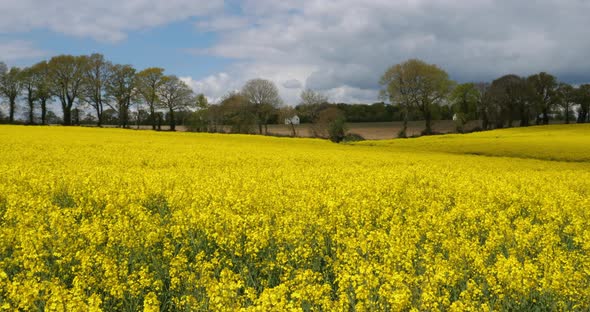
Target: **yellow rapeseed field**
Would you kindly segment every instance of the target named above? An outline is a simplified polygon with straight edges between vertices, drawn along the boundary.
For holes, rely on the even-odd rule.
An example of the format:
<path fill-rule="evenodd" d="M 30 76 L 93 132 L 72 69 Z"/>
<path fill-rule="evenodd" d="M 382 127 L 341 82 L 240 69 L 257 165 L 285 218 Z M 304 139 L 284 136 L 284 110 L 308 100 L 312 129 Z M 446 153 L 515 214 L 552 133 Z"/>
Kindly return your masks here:
<path fill-rule="evenodd" d="M 502 130 L 482 133 L 338 145 L 323 140 L 278 138 L 255 136 L 177 133 L 87 128 L 0 126 L 0 310 L 47 311 L 251 311 L 391 311 L 590 310 L 590 125 L 571 125 Z"/>

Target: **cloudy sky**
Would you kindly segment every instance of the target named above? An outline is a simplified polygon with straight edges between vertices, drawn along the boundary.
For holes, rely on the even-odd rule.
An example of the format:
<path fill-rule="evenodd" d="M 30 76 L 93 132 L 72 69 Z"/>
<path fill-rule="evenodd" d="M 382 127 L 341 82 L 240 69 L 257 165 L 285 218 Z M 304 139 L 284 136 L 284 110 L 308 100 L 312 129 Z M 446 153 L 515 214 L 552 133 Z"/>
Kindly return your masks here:
<path fill-rule="evenodd" d="M 419 0 L 245 0 L 241 1 L 205 0 L 0 0 L 0 60 L 14 66 L 25 66 L 57 54 L 79 54 L 102 53 L 114 62 L 131 64 L 140 69 L 152 66 L 165 67 L 168 73 L 183 77 L 196 90 L 215 100 L 230 90 L 239 89 L 248 78 L 268 78 L 276 83 L 286 103 L 295 105 L 302 88 L 321 90 L 333 101 L 362 102 L 369 103 L 377 100 L 380 76 L 387 67 L 410 58 L 419 58 L 438 65 L 447 70 L 452 78 L 460 82 L 490 80 L 506 73 L 525 75 L 541 71 L 547 71 L 570 83 L 590 82 L 590 0 Z"/>

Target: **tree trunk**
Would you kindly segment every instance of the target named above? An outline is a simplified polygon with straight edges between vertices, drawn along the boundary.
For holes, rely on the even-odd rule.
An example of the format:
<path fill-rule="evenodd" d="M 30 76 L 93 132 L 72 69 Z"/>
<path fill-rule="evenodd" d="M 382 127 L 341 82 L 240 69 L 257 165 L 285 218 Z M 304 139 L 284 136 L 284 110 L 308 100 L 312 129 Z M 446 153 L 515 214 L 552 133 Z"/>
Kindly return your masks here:
<path fill-rule="evenodd" d="M 139 104 L 137 108 L 137 113 L 136 128 L 139 129 L 140 125 L 140 111 Z"/>
<path fill-rule="evenodd" d="M 259 134 L 262 134 L 262 130 L 263 132 L 262 127 L 262 123 L 260 122 L 258 122 L 259 130 Z"/>
<path fill-rule="evenodd" d="M 63 110 L 63 125 L 67 126 L 71 125 L 71 110 L 66 107 L 64 107 Z"/>
<path fill-rule="evenodd" d="M 520 126 L 522 127 L 529 126 L 528 114 L 524 108 L 521 108 L 520 111 Z"/>
<path fill-rule="evenodd" d="M 546 107 L 543 111 L 543 123 L 544 125 L 548 125 L 549 123 L 548 109 Z"/>
<path fill-rule="evenodd" d="M 482 128 L 483 130 L 487 130 L 489 125 L 488 126 L 489 122 L 486 114 L 483 114 L 482 119 Z"/>
<path fill-rule="evenodd" d="M 565 111 L 565 123 L 568 124 L 570 123 L 569 116 L 569 106 L 566 106 Z"/>
<path fill-rule="evenodd" d="M 97 119 L 97 127 L 101 127 L 102 125 L 102 115 L 101 106 L 102 104 L 97 103 L 96 107 Z"/>
<path fill-rule="evenodd" d="M 72 109 L 74 100 L 68 96 L 66 95 L 61 99 L 62 103 L 63 117 L 63 124 L 67 126 L 73 125 L 72 124 Z"/>
<path fill-rule="evenodd" d="M 41 99 L 41 121 L 44 126 L 47 122 L 46 117 L 47 109 L 46 105 L 47 99 Z"/>
<path fill-rule="evenodd" d="M 34 124 L 34 102 L 29 99 L 29 124 Z"/>
<path fill-rule="evenodd" d="M 425 120 L 425 128 L 424 133 L 425 135 L 429 135 L 432 134 L 431 120 L 432 118 L 430 110 L 425 110 L 424 114 Z"/>
<path fill-rule="evenodd" d="M 153 104 L 150 104 L 150 122 L 152 126 L 152 130 L 156 130 L 156 122 L 155 113 L 154 109 Z"/>
<path fill-rule="evenodd" d="M 582 108 L 579 114 L 577 123 L 585 123 L 588 115 L 588 107 L 582 106 Z"/>
<path fill-rule="evenodd" d="M 171 108 L 169 111 L 170 125 L 170 131 L 175 131 L 175 123 L 174 112 Z"/>
<path fill-rule="evenodd" d="M 14 123 L 14 118 L 16 106 L 16 99 L 14 98 L 10 98 L 9 101 L 9 123 Z"/>

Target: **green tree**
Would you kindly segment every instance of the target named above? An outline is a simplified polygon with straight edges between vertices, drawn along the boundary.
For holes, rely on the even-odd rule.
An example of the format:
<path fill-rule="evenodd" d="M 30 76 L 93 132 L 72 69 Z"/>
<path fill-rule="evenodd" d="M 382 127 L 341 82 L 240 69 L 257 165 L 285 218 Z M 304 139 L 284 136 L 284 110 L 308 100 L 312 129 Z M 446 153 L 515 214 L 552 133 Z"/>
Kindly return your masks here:
<path fill-rule="evenodd" d="M 197 108 L 202 109 L 206 109 L 209 105 L 208 101 L 206 97 L 203 93 L 200 93 L 196 95 L 195 99 Z"/>
<path fill-rule="evenodd" d="M 85 77 L 85 82 L 83 92 L 84 101 L 94 108 L 97 118 L 96 122 L 99 127 L 103 125 L 103 114 L 105 103 L 107 99 L 106 90 L 106 86 L 110 78 L 112 66 L 112 63 L 106 60 L 102 54 L 94 53 L 88 59 L 88 64 L 87 71 L 84 73 Z"/>
<path fill-rule="evenodd" d="M 39 77 L 35 73 L 34 69 L 31 67 L 27 67 L 22 70 L 21 75 L 21 80 L 22 86 L 26 94 L 26 99 L 28 107 L 28 124 L 35 124 L 34 118 L 35 104 L 38 99 L 36 87 L 38 82 L 34 81 Z"/>
<path fill-rule="evenodd" d="M 345 121 L 345 118 L 342 116 L 340 116 L 328 124 L 328 132 L 329 138 L 332 142 L 339 143 L 345 139 L 347 128 Z"/>
<path fill-rule="evenodd" d="M 153 130 L 156 130 L 157 123 L 156 116 L 156 109 L 158 105 L 160 92 L 165 79 L 164 70 L 163 68 L 151 67 L 152 68 L 147 68 L 141 71 L 137 74 L 137 89 L 141 97 L 148 107 L 149 113 L 149 119 Z"/>
<path fill-rule="evenodd" d="M 47 104 L 53 95 L 51 89 L 51 84 L 49 78 L 49 69 L 47 61 L 42 61 L 37 63 L 31 67 L 32 75 L 35 77 L 33 78 L 36 97 L 40 103 L 41 113 L 41 124 L 47 124 Z"/>
<path fill-rule="evenodd" d="M 22 77 L 22 70 L 17 67 L 12 67 L 0 76 L 0 92 L 8 99 L 9 103 L 9 123 L 14 123 L 14 118 L 16 110 L 16 101 L 21 92 L 23 88 Z"/>
<path fill-rule="evenodd" d="M 85 80 L 85 74 L 88 69 L 88 56 L 59 55 L 51 58 L 48 63 L 49 71 L 49 80 L 52 84 L 51 88 L 53 93 L 59 98 L 62 108 L 64 125 L 72 125 L 72 119 L 71 112 L 74 104 L 81 95 Z"/>
<path fill-rule="evenodd" d="M 451 90 L 454 84 L 449 78 L 447 73 L 436 65 L 427 63 L 417 59 L 411 59 L 403 63 L 395 65 L 389 68 L 380 79 L 380 84 L 384 86 L 381 92 L 382 97 L 389 98 L 392 104 L 399 106 L 404 115 L 404 124 L 402 129 L 398 135 L 405 136 L 407 127 L 408 113 L 412 110 L 417 110 L 422 113 L 425 120 L 425 125 L 424 134 L 432 134 L 432 115 L 433 107 L 440 105 L 444 102 Z"/>
<path fill-rule="evenodd" d="M 495 104 L 492 100 L 491 94 L 490 92 L 491 84 L 486 82 L 479 82 L 475 84 L 475 88 L 478 92 L 477 111 L 479 118 L 481 119 L 482 129 L 486 130 L 491 127 L 491 121 L 496 113 L 496 108 Z"/>
<path fill-rule="evenodd" d="M 556 79 L 553 75 L 543 72 L 530 76 L 526 79 L 532 88 L 532 99 L 535 105 L 542 115 L 542 119 L 542 123 L 546 125 L 549 123 L 549 114 L 554 106 L 558 103 L 558 84 Z M 537 117 L 537 125 L 541 122 Z"/>
<path fill-rule="evenodd" d="M 481 95 L 474 83 L 464 83 L 456 86 L 452 92 L 450 98 L 457 125 L 457 129 L 460 133 L 464 131 L 464 127 L 467 122 L 476 118 L 477 108 Z"/>
<path fill-rule="evenodd" d="M 7 65 L 3 62 L 0 61 L 0 101 L 1 99 L 1 98 L 4 94 L 2 88 L 4 78 L 8 70 L 8 69 Z M 3 122 L 5 117 L 2 115 L 2 111 L 0 109 L 0 122 Z"/>
<path fill-rule="evenodd" d="M 493 81 L 490 90 L 494 102 L 496 102 L 500 109 L 496 123 L 496 128 L 502 128 L 507 120 L 508 127 L 512 127 L 515 117 L 519 118 L 521 126 L 528 126 L 533 109 L 533 105 L 532 95 L 533 93 L 531 85 L 525 79 L 513 74 L 509 74 L 501 77 Z"/>
<path fill-rule="evenodd" d="M 136 87 L 135 86 L 136 70 L 130 65 L 124 65 L 116 64 L 111 66 L 110 67 L 110 74 L 105 87 L 106 93 L 109 99 L 107 104 L 118 113 L 118 126 L 125 128 L 129 126 L 129 111 L 131 104 L 134 99 Z"/>
<path fill-rule="evenodd" d="M 577 123 L 584 123 L 589 122 L 590 114 L 590 84 L 584 84 L 578 87 L 578 99 L 580 106 L 578 112 L 578 118 Z"/>
<path fill-rule="evenodd" d="M 251 108 L 250 104 L 245 96 L 239 92 L 230 92 L 223 96 L 220 102 L 219 111 L 222 115 L 222 121 L 226 124 L 231 126 L 230 132 L 234 133 L 256 133 L 257 121 L 256 116 Z M 209 110 L 214 107 L 212 105 Z"/>
<path fill-rule="evenodd" d="M 573 107 L 576 103 L 578 99 L 578 90 L 572 86 L 566 83 L 560 83 L 558 87 L 558 93 L 559 95 L 558 104 L 563 110 L 566 125 L 570 123 L 570 116 Z"/>
<path fill-rule="evenodd" d="M 264 133 L 268 134 L 268 123 L 271 116 L 282 103 L 282 99 L 280 98 L 278 89 L 273 82 L 263 79 L 253 79 L 246 82 L 242 89 L 241 93 L 248 101 L 250 110 L 251 110 L 256 118 L 257 126 L 258 124 L 259 134 L 263 134 L 263 126 L 264 128 Z"/>
<path fill-rule="evenodd" d="M 175 112 L 179 110 L 190 108 L 196 105 L 192 89 L 184 82 L 176 76 L 172 75 L 170 76 L 165 76 L 159 93 L 159 107 L 168 110 L 168 114 L 170 125 L 170 130 L 175 131 L 176 127 Z"/>

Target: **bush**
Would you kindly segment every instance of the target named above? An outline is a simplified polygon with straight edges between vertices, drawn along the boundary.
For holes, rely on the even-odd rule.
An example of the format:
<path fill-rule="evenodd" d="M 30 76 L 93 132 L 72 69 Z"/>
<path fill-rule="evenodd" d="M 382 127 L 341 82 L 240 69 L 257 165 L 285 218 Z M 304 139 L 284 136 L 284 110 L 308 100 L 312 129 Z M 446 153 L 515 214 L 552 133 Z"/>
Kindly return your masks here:
<path fill-rule="evenodd" d="M 334 120 L 328 124 L 328 131 L 329 139 L 333 142 L 338 143 L 342 141 L 345 137 L 347 128 L 343 117 L 339 117 Z"/>
<path fill-rule="evenodd" d="M 353 142 L 364 141 L 365 139 L 365 138 L 358 134 L 354 133 L 350 133 L 346 134 L 343 140 L 343 142 Z"/>

